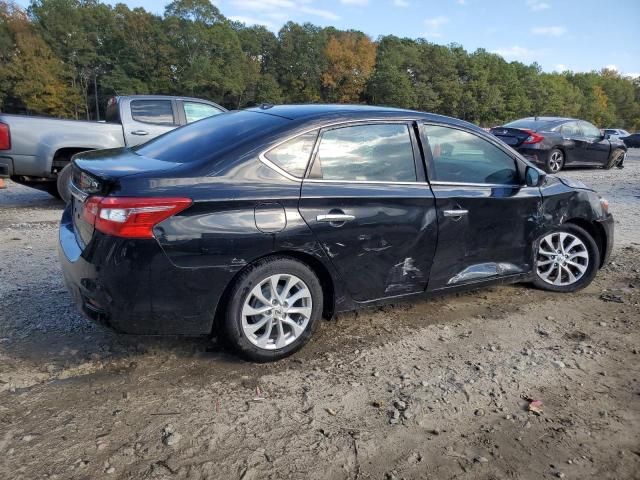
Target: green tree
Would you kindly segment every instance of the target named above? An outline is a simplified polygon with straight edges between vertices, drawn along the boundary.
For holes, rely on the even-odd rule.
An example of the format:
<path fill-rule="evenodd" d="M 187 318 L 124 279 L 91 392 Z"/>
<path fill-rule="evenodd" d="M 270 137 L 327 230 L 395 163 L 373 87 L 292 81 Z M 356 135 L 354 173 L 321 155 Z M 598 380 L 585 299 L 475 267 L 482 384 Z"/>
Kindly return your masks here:
<path fill-rule="evenodd" d="M 176 0 L 166 7 L 164 24 L 169 41 L 174 45 L 171 67 L 175 91 L 190 95 L 216 99 L 236 108 L 238 96 L 244 91 L 246 72 L 242 63 L 237 60 L 243 56 L 238 35 L 215 7 L 207 0 Z"/>
<path fill-rule="evenodd" d="M 75 93 L 66 82 L 63 65 L 33 28 L 25 12 L 11 4 L 0 2 L 0 41 L 3 47 L 0 53 L 0 106 L 4 103 L 12 103 L 14 109 L 20 110 L 24 109 L 28 113 L 37 113 L 58 116 L 67 116 L 73 111 L 69 107 L 73 102 Z"/>
<path fill-rule="evenodd" d="M 285 101 L 292 103 L 317 102 L 321 100 L 321 77 L 326 65 L 326 58 L 324 54 L 326 43 L 326 34 L 321 28 L 308 23 L 301 25 L 289 21 L 278 33 L 278 48 L 276 58 L 276 69 L 278 76 L 278 81 L 285 96 Z"/>

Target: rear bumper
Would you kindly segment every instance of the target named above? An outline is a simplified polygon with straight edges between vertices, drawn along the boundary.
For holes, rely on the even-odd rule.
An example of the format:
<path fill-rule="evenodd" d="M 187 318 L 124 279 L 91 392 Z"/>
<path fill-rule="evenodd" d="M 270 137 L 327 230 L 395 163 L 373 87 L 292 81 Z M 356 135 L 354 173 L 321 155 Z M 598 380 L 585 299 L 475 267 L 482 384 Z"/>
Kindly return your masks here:
<path fill-rule="evenodd" d="M 180 268 L 172 264 L 156 240 L 138 240 L 124 239 L 96 233 L 83 251 L 76 239 L 69 206 L 64 211 L 59 230 L 59 256 L 66 285 L 76 304 L 84 315 L 123 333 L 145 335 L 205 335 L 211 333 L 217 305 L 222 293 L 233 276 L 215 268 Z"/>
<path fill-rule="evenodd" d="M 605 266 L 608 262 L 610 258 L 614 243 L 614 220 L 612 215 L 608 214 L 604 219 L 598 221 L 602 227 L 605 234 L 605 242 L 603 255 L 601 261 L 601 266 Z"/>

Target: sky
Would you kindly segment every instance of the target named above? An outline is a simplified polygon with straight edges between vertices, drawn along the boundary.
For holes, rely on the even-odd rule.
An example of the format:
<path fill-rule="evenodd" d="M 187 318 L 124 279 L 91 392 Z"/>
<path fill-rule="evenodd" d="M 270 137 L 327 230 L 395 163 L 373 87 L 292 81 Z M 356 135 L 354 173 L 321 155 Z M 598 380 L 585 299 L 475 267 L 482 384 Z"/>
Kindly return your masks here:
<path fill-rule="evenodd" d="M 374 39 L 381 35 L 391 34 L 403 37 L 422 38 L 434 43 L 443 44 L 458 43 L 469 51 L 482 48 L 501 55 L 509 61 L 516 60 L 528 64 L 535 61 L 546 71 L 582 71 L 599 70 L 605 67 L 615 69 L 624 75 L 640 76 L 640 0 L 619 0 L 611 4 L 600 0 L 214 0 L 213 2 L 226 17 L 250 24 L 263 24 L 276 33 L 288 20 L 362 31 Z M 132 8 L 140 6 L 151 12 L 162 14 L 167 1 L 141 0 L 119 0 Z M 27 7 L 29 0 L 18 0 L 18 4 Z M 116 4 L 110 0 L 105 3 Z"/>

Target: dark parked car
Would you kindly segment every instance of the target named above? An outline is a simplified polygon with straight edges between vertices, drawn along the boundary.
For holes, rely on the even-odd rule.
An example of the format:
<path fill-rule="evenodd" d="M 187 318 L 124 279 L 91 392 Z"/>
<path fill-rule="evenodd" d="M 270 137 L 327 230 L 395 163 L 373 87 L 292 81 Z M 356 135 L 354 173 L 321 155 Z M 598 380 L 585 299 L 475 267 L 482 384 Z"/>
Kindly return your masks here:
<path fill-rule="evenodd" d="M 515 149 L 531 161 L 539 165 L 550 173 L 556 173 L 566 166 L 584 166 L 601 167 L 609 169 L 616 166 L 622 169 L 627 147 L 620 139 L 603 134 L 598 128 L 588 122 L 569 118 L 547 117 L 530 117 L 508 123 L 503 126 L 492 128 L 490 132 Z"/>
<path fill-rule="evenodd" d="M 640 132 L 635 132 L 637 133 L 630 134 L 629 136 L 623 137 L 621 139 L 625 144 L 628 148 L 640 148 Z"/>
<path fill-rule="evenodd" d="M 60 257 L 67 286 L 86 315 L 127 333 L 207 335 L 217 331 L 248 358 L 260 361 L 278 359 L 299 349 L 311 336 L 321 317 L 383 302 L 472 288 L 495 283 L 531 281 L 540 288 L 567 293 L 587 286 L 608 257 L 613 243 L 613 222 L 606 201 L 583 185 L 545 174 L 494 137 L 469 123 L 441 116 L 405 110 L 358 106 L 301 105 L 264 107 L 226 113 L 180 128 L 140 146 L 79 154 L 74 161 L 70 188 L 74 199 L 65 209 L 60 226 Z"/>
<path fill-rule="evenodd" d="M 617 139 L 625 137 L 630 135 L 628 131 L 621 129 L 607 128 L 609 129 L 604 129 L 604 135 L 609 135 L 611 139 L 612 138 L 616 138 Z"/>

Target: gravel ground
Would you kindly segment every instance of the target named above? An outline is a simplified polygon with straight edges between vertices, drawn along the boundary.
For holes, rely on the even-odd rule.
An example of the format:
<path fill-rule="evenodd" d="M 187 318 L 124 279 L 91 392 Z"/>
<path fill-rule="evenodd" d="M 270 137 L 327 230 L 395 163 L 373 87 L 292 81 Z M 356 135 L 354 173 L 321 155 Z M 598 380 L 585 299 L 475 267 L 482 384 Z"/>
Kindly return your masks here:
<path fill-rule="evenodd" d="M 616 219 L 616 244 L 612 261 L 585 291 L 560 296 L 521 285 L 499 287 L 412 304 L 401 304 L 344 315 L 323 324 L 312 342 L 295 356 L 275 364 L 259 365 L 243 362 L 207 340 L 130 337 L 117 335 L 78 316 L 62 283 L 56 255 L 57 226 L 62 204 L 45 194 L 10 183 L 0 196 L 0 478 L 253 479 L 261 478 L 366 479 L 639 478 L 640 466 L 640 217 L 640 151 L 630 155 L 625 170 L 576 170 L 563 173 L 593 186 L 609 199 Z"/>

